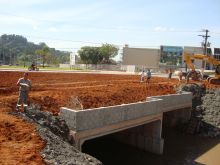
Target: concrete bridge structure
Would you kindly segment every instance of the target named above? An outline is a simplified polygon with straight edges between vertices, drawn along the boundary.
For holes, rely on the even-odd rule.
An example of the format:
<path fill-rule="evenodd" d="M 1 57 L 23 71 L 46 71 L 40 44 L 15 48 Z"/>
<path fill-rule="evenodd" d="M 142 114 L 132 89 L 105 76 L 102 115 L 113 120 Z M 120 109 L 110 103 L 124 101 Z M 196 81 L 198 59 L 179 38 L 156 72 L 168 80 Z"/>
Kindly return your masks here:
<path fill-rule="evenodd" d="M 192 106 L 192 94 L 189 92 L 184 92 L 180 94 L 165 95 L 152 97 L 147 97 L 146 101 L 120 105 L 90 109 L 81 110 L 77 110 L 69 109 L 65 107 L 61 107 L 60 116 L 65 119 L 71 131 L 71 135 L 73 136 L 76 146 L 81 151 L 82 146 L 85 141 L 106 135 L 111 135 L 113 138 L 146 151 L 149 151 L 153 153 L 159 154 L 163 154 L 164 140 L 162 137 L 162 125 L 173 126 L 178 123 L 182 123 L 186 122 L 190 119 Z"/>

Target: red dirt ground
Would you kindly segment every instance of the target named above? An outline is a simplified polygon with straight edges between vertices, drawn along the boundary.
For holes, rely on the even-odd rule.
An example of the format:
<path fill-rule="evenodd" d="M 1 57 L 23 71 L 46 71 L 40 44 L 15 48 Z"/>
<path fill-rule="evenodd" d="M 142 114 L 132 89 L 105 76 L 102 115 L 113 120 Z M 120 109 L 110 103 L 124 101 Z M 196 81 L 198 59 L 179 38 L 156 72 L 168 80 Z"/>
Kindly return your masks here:
<path fill-rule="evenodd" d="M 30 103 L 37 103 L 41 105 L 41 109 L 45 111 L 50 111 L 56 116 L 59 112 L 59 107 L 64 106 L 70 106 L 71 98 L 74 97 L 78 97 L 82 104 L 84 109 L 100 107 L 143 101 L 148 96 L 162 95 L 175 93 L 174 87 L 179 83 L 177 79 L 168 80 L 167 78 L 153 77 L 150 84 L 140 83 L 140 76 L 128 75 L 115 75 L 68 73 L 56 73 L 30 72 L 29 77 L 33 85 L 32 91 L 30 93 Z M 33 125 L 17 117 L 9 115 L 7 112 L 14 111 L 18 95 L 18 88 L 16 85 L 18 78 L 22 77 L 23 73 L 21 72 L 2 72 L 0 74 L 0 154 L 0 164 L 44 164 L 39 154 L 40 150 L 44 147 L 44 143 L 36 133 Z M 216 86 L 205 84 L 210 88 L 215 88 Z"/>

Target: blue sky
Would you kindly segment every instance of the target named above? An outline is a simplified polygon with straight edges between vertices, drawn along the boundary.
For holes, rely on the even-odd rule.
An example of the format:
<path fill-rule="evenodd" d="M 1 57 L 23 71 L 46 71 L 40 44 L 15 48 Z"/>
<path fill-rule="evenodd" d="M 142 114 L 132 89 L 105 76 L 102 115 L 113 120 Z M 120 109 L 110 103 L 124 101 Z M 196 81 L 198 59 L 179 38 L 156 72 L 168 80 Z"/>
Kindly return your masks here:
<path fill-rule="evenodd" d="M 120 47 L 127 44 L 131 47 L 159 47 L 160 45 L 189 46 L 199 46 L 203 39 L 197 35 L 204 34 L 201 29 L 208 29 L 210 32 L 209 42 L 211 42 L 211 47 L 220 47 L 220 0 L 211 0 L 207 1 L 203 0 L 127 0 L 95 0 L 91 1 L 87 0 L 10 0 L 0 0 L 0 34 L 15 34 L 22 35 L 30 41 L 35 43 L 44 42 L 49 46 L 58 49 L 76 52 L 82 46 L 98 46 L 104 43 L 116 44 Z"/>

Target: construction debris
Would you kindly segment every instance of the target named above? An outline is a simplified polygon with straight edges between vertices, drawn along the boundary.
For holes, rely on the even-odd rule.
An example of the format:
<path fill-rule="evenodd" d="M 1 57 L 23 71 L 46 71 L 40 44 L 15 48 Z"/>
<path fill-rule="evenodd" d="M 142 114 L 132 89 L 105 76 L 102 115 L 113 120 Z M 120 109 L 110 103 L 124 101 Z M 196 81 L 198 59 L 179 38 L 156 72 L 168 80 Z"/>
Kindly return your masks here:
<path fill-rule="evenodd" d="M 75 96 L 71 96 L 67 102 L 66 107 L 76 110 L 82 110 L 83 108 L 82 102 L 81 101 L 78 96 L 74 97 Z"/>

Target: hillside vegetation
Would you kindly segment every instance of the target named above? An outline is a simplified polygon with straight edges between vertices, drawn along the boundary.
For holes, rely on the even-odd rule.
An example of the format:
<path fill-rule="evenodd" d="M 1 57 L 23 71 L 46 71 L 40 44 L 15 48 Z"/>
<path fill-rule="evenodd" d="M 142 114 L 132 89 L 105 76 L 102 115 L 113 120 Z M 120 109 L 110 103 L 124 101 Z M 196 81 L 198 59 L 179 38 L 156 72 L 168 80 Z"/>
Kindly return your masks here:
<path fill-rule="evenodd" d="M 19 64 L 26 65 L 32 63 L 38 63 L 57 64 L 62 63 L 69 62 L 69 52 L 61 51 L 54 48 L 49 48 L 44 42 L 37 44 L 30 42 L 24 37 L 19 35 L 9 35 L 3 34 L 5 35 L 0 36 L 0 64 L 12 65 Z"/>

